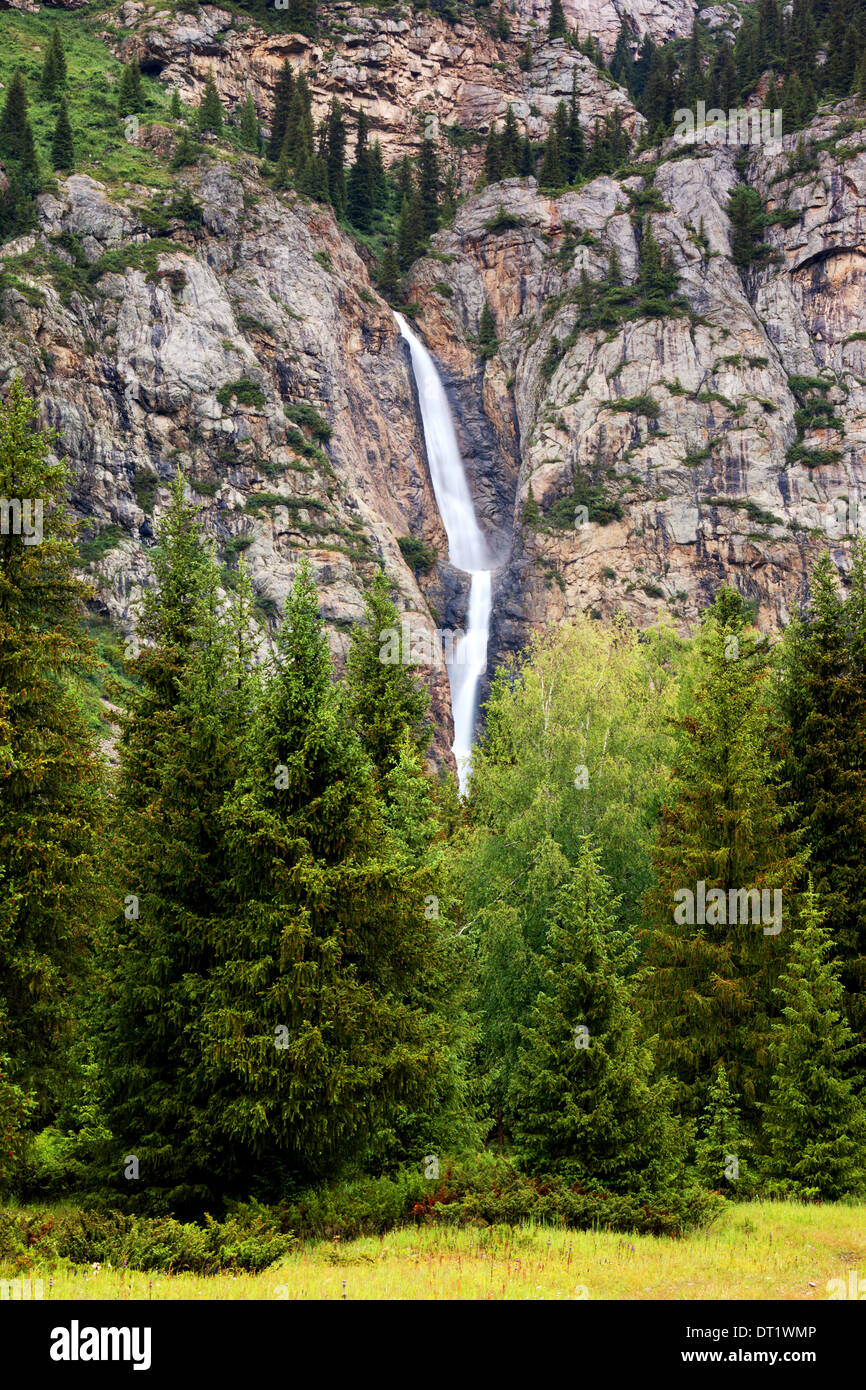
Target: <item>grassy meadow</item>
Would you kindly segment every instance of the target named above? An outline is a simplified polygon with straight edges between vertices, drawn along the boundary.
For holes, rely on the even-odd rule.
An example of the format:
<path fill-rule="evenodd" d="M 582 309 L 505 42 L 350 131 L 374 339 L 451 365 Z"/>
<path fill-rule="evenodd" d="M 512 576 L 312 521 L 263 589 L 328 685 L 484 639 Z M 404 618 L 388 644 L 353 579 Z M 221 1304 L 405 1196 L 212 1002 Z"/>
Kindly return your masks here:
<path fill-rule="evenodd" d="M 764 1202 L 728 1207 L 711 1227 L 680 1239 L 539 1228 L 407 1228 L 349 1242 L 303 1243 L 289 1256 L 263 1273 L 207 1276 L 133 1271 L 101 1266 L 33 1269 L 30 1278 L 42 1279 L 44 1299 L 215 1300 L 397 1300 L 761 1300 L 826 1301 L 829 1279 L 847 1279 L 849 1268 L 866 1275 L 866 1205 L 812 1205 Z"/>

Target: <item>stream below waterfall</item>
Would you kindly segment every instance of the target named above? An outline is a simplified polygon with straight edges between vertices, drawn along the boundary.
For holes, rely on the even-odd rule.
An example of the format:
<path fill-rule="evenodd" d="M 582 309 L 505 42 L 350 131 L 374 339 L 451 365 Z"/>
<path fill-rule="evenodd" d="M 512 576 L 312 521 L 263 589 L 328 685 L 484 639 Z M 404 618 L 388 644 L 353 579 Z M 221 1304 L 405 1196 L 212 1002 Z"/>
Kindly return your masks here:
<path fill-rule="evenodd" d="M 446 654 L 454 729 L 452 751 L 456 761 L 461 795 L 466 791 L 471 770 L 471 752 L 481 684 L 486 672 L 492 596 L 492 568 L 487 542 L 479 528 L 446 392 L 432 357 L 399 313 L 394 313 L 401 334 L 409 346 L 434 494 L 448 540 L 450 564 L 471 576 L 465 631 L 451 643 L 450 657 Z"/>

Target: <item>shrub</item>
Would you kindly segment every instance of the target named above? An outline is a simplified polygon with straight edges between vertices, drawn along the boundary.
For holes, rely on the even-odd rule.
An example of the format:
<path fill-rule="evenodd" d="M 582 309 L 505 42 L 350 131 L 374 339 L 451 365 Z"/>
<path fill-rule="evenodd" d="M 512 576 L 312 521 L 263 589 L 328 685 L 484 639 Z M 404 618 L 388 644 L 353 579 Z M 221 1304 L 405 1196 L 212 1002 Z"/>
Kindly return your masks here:
<path fill-rule="evenodd" d="M 225 409 L 230 409 L 233 397 L 240 404 L 260 409 L 264 408 L 266 402 L 264 394 L 260 386 L 248 378 L 244 378 L 226 383 L 217 392 L 217 401 Z"/>
<path fill-rule="evenodd" d="M 617 413 L 627 412 L 650 417 L 656 417 L 659 413 L 660 407 L 655 398 L 650 393 L 643 393 L 637 396 L 622 399 L 608 403 L 608 408 Z"/>
<path fill-rule="evenodd" d="M 286 415 L 296 424 L 309 429 L 314 438 L 322 442 L 328 442 L 332 435 L 332 428 L 312 405 L 306 402 L 301 402 L 293 405 L 284 407 Z"/>
<path fill-rule="evenodd" d="M 419 538 L 413 537 L 400 537 L 397 542 L 403 557 L 416 575 L 420 573 L 429 573 L 434 566 L 437 556 L 435 551 Z"/>

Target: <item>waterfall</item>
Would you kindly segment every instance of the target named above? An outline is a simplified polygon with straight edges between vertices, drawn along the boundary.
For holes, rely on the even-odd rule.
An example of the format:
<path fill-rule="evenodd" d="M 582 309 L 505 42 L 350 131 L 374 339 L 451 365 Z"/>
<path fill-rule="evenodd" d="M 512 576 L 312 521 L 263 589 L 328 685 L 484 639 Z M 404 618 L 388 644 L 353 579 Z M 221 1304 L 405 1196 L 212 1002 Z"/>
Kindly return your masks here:
<path fill-rule="evenodd" d="M 454 728 L 452 751 L 457 764 L 460 792 L 465 793 L 471 769 L 471 750 L 481 682 L 486 672 L 492 589 L 490 555 L 476 517 L 448 401 L 433 359 L 399 312 L 395 316 L 401 335 L 408 342 L 417 390 L 434 494 L 447 536 L 451 565 L 471 575 L 466 632 L 453 642 L 450 657 L 446 654 Z"/>

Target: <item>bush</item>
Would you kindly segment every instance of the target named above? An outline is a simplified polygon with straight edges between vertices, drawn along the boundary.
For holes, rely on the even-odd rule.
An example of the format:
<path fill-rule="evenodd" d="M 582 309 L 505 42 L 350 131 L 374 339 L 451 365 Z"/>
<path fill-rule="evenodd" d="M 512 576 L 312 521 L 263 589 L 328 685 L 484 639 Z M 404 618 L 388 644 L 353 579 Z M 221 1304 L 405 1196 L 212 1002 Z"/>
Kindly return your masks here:
<path fill-rule="evenodd" d="M 400 537 L 397 542 L 403 557 L 416 575 L 420 573 L 430 573 L 436 560 L 436 552 L 423 541 L 414 537 Z"/>
<path fill-rule="evenodd" d="M 217 392 L 217 401 L 225 409 L 230 409 L 233 397 L 240 404 L 260 409 L 264 408 L 266 402 L 264 394 L 260 386 L 248 378 L 244 378 L 226 383 Z"/>
<path fill-rule="evenodd" d="M 324 443 L 329 441 L 332 435 L 332 428 L 311 404 L 304 402 L 284 407 L 286 415 L 297 425 L 309 429 L 314 438 Z"/>

